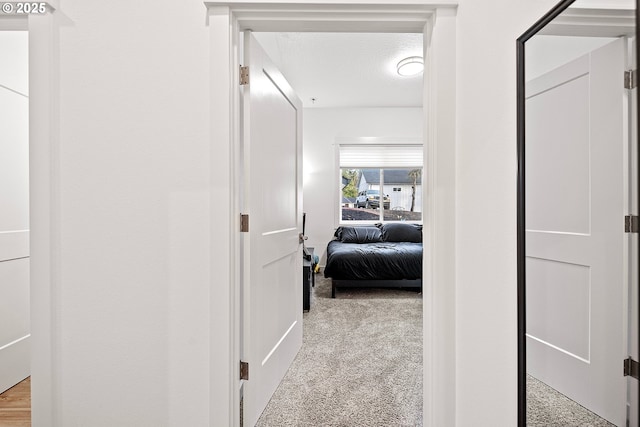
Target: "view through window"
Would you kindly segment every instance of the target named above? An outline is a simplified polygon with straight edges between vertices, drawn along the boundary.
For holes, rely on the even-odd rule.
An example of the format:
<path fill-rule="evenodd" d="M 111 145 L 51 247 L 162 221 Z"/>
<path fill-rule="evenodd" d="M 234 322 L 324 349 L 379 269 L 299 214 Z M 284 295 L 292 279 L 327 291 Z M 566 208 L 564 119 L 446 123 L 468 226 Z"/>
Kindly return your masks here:
<path fill-rule="evenodd" d="M 340 186 L 340 222 L 363 221 L 371 222 L 394 221 L 422 221 L 422 145 L 340 145 Z"/>

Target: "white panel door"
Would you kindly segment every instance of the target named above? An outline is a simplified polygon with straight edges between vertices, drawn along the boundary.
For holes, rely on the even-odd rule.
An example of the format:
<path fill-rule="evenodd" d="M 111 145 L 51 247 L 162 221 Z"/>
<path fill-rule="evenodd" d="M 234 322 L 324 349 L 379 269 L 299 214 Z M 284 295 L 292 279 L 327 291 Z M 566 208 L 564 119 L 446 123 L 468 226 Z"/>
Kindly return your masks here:
<path fill-rule="evenodd" d="M 28 35 L 26 31 L 0 31 L 0 107 L 0 393 L 11 387 L 30 375 L 30 290 L 29 271 L 30 267 L 29 254 L 29 110 L 28 87 Z"/>
<path fill-rule="evenodd" d="M 0 393 L 10 388 L 30 375 L 30 301 L 29 274 L 30 262 L 28 257 L 9 261 L 0 261 Z"/>
<path fill-rule="evenodd" d="M 249 380 L 243 384 L 245 426 L 253 426 L 286 372 L 302 344 L 302 256 L 299 235 L 301 231 L 302 203 L 302 104 L 282 75 L 273 65 L 252 34 L 246 34 L 245 39 L 245 64 L 249 66 L 249 84 L 243 87 L 243 110 L 244 192 L 243 211 L 250 214 L 249 232 L 243 243 L 244 256 L 242 305 L 243 309 L 243 323 L 242 356 L 249 364 Z"/>
<path fill-rule="evenodd" d="M 622 82 L 624 67 L 624 42 L 620 39 L 526 83 L 526 200 L 527 372 L 616 425 L 624 426 L 626 417 L 626 382 L 622 370 L 622 362 L 626 355 L 624 299 L 624 173 L 624 90 Z"/>

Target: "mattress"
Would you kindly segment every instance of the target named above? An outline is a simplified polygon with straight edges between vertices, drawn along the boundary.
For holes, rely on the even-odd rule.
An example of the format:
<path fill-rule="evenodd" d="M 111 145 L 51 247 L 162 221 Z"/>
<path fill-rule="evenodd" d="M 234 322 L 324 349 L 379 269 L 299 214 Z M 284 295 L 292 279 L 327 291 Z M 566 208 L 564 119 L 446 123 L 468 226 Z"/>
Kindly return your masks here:
<path fill-rule="evenodd" d="M 384 280 L 417 279 L 422 278 L 422 243 L 396 242 L 354 243 L 346 243 L 336 240 L 329 242 L 327 249 L 327 260 L 324 272 L 325 277 L 329 277 L 338 280 Z"/>

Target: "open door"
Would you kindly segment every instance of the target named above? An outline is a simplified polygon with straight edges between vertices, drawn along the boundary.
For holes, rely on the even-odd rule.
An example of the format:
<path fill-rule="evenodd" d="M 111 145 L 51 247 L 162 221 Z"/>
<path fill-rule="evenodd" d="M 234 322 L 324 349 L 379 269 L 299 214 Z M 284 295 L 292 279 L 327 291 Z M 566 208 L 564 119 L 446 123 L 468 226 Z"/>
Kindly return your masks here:
<path fill-rule="evenodd" d="M 248 68 L 248 83 L 242 86 L 242 110 L 244 189 L 243 212 L 249 215 L 248 231 L 243 239 L 242 300 L 242 360 L 249 363 L 249 379 L 243 383 L 243 420 L 246 427 L 254 425 L 289 367 L 302 344 L 302 256 L 300 240 L 302 213 L 302 104 L 280 72 L 276 69 L 252 34 L 245 32 L 244 63 Z"/>
<path fill-rule="evenodd" d="M 623 326 L 625 321 L 624 218 L 626 213 L 624 191 L 625 118 L 623 77 L 625 61 L 625 44 L 623 39 L 618 39 L 569 63 L 526 83 L 526 296 L 527 373 L 549 385 L 583 406 L 618 426 L 626 425 L 626 383 L 622 367 L 627 352 Z"/>
<path fill-rule="evenodd" d="M 28 377 L 31 371 L 30 295 L 29 198 L 29 86 L 28 35 L 27 31 L 3 31 L 0 24 L 0 56 L 2 60 L 0 67 L 0 368 L 0 393 Z"/>

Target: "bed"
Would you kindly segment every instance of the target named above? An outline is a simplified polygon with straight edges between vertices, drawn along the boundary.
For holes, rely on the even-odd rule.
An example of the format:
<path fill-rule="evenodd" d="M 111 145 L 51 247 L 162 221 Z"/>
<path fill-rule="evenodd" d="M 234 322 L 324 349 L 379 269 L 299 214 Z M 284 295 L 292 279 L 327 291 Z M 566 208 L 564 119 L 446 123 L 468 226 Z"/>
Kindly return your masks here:
<path fill-rule="evenodd" d="M 330 241 L 327 247 L 327 260 L 324 272 L 325 277 L 332 279 L 332 298 L 335 298 L 337 288 L 356 287 L 375 287 L 412 288 L 420 291 L 422 287 L 422 229 L 420 225 L 403 223 L 386 223 L 373 226 L 339 227 L 335 233 L 335 240 Z"/>

